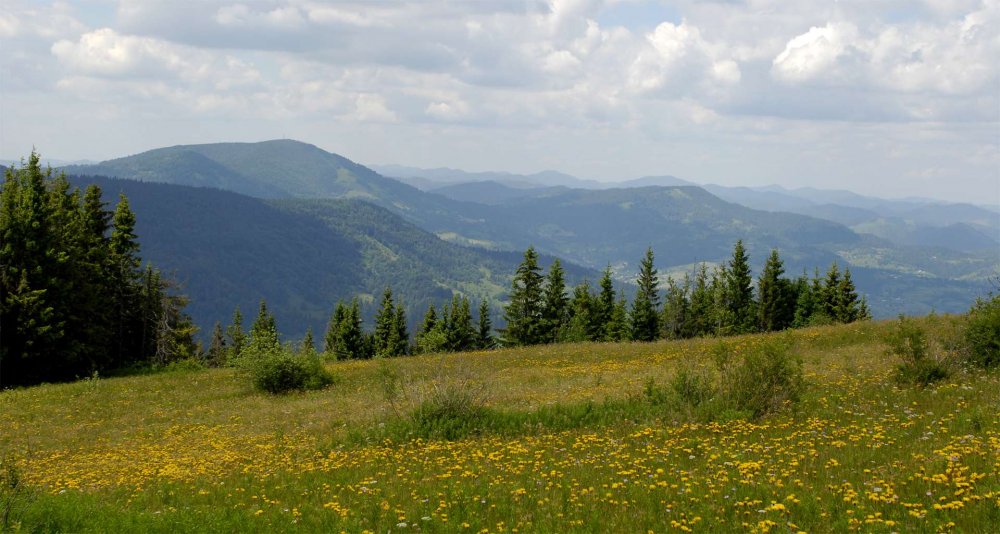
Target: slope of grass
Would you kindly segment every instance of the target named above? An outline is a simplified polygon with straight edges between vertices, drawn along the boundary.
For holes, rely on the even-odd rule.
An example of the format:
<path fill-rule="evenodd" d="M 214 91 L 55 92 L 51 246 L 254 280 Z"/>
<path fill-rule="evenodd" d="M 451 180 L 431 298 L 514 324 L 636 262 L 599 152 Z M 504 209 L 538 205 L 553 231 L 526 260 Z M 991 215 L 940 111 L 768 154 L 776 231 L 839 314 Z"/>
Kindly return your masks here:
<path fill-rule="evenodd" d="M 276 397 L 259 394 L 230 370 L 189 371 L 46 386 L 0 393 L 0 449 L 14 459 L 27 489 L 16 497 L 11 517 L 27 530 L 86 531 L 490 531 L 846 531 L 991 531 L 1000 521 L 1000 376 L 966 371 L 927 389 L 899 385 L 883 342 L 892 324 L 864 323 L 782 333 L 805 363 L 807 389 L 800 403 L 781 413 L 753 422 L 740 419 L 702 420 L 672 406 L 649 403 L 641 395 L 646 382 L 665 384 L 680 367 L 708 364 L 716 342 L 709 340 L 644 344 L 579 344 L 328 365 L 340 380 L 329 390 Z M 481 433 L 450 442 L 405 435 L 409 413 L 447 386 L 459 388 L 490 416 Z M 939 317 L 920 320 L 932 342 L 954 334 L 956 318 Z M 768 342 L 769 335 L 735 338 L 736 348 Z"/>

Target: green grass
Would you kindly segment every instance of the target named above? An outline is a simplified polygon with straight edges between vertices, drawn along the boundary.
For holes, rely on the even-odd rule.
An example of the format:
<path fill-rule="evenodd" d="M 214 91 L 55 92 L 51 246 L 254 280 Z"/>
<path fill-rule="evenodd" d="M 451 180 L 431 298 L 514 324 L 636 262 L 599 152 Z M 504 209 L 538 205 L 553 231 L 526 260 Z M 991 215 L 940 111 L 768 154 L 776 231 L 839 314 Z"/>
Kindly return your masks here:
<path fill-rule="evenodd" d="M 90 380 L 0 393 L 0 451 L 12 454 L 25 485 L 10 516 L 23 530 L 80 532 L 245 531 L 451 532 L 456 531 L 732 531 L 993 531 L 1000 519 L 1000 376 L 958 366 L 950 378 L 923 388 L 900 383 L 884 342 L 895 324 L 884 322 L 804 329 L 787 334 L 731 338 L 732 350 L 748 352 L 783 338 L 804 364 L 805 387 L 797 403 L 753 421 L 717 414 L 706 417 L 673 398 L 669 385 L 678 371 L 712 368 L 715 340 L 637 344 L 577 344 L 327 365 L 340 380 L 328 389 L 278 396 L 260 394 L 232 370 L 176 371 L 152 375 Z M 932 317 L 914 321 L 926 332 L 932 352 L 958 332 L 957 317 Z M 663 401 L 653 402 L 645 392 L 650 381 L 667 392 Z"/>

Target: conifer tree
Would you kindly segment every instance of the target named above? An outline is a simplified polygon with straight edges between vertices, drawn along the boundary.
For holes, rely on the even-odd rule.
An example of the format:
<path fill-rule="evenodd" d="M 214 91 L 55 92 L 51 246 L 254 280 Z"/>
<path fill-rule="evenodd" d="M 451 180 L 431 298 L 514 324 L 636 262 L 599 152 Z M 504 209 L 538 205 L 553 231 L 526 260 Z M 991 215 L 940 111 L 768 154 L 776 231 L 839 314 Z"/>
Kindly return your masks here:
<path fill-rule="evenodd" d="M 817 270 L 815 270 L 813 278 L 809 279 L 804 271 L 802 275 L 796 281 L 797 293 L 797 297 L 794 317 L 792 327 L 799 328 L 807 326 L 823 315 L 821 309 L 820 301 L 822 294 L 822 287 Z"/>
<path fill-rule="evenodd" d="M 794 291 L 789 281 L 782 277 L 784 267 L 777 250 L 773 249 L 768 258 L 758 280 L 758 292 L 759 300 L 757 318 L 757 326 L 759 330 L 765 332 L 782 330 L 791 326 L 795 313 Z"/>
<path fill-rule="evenodd" d="M 836 261 L 834 261 L 829 269 L 823 282 L 822 288 L 820 293 L 819 306 L 820 311 L 828 318 L 833 321 L 837 320 L 838 302 L 840 299 L 840 283 L 841 281 L 839 269 Z"/>
<path fill-rule="evenodd" d="M 485 350 L 493 348 L 495 341 L 492 334 L 492 323 L 490 315 L 491 310 L 487 300 L 483 298 L 480 303 L 478 311 L 478 328 L 476 344 L 478 349 Z"/>
<path fill-rule="evenodd" d="M 210 367 L 220 367 L 225 365 L 227 357 L 227 349 L 222 327 L 220 322 L 216 321 L 213 328 L 213 332 L 205 359 L 205 363 Z"/>
<path fill-rule="evenodd" d="M 384 291 L 381 306 L 375 317 L 375 327 L 373 341 L 373 348 L 375 357 L 387 357 L 394 356 L 393 352 L 398 341 L 395 337 L 398 333 L 396 326 L 396 313 L 391 288 L 387 287 Z"/>
<path fill-rule="evenodd" d="M 447 335 L 444 318 L 439 318 L 436 310 L 433 304 L 430 304 L 417 333 L 415 337 L 415 343 L 418 351 L 424 353 L 440 352 L 447 349 Z M 448 314 L 447 305 L 443 310 L 444 315 Z"/>
<path fill-rule="evenodd" d="M 468 298 L 455 294 L 452 299 L 451 305 L 449 309 L 449 319 L 446 324 L 447 349 L 451 351 L 465 351 L 475 348 L 475 343 L 476 333 L 473 326 L 470 305 Z"/>
<path fill-rule="evenodd" d="M 705 336 L 714 331 L 714 305 L 713 294 L 710 284 L 707 264 L 702 263 L 697 267 L 694 286 L 691 292 L 689 320 L 685 322 L 682 332 L 684 338 Z"/>
<path fill-rule="evenodd" d="M 638 289 L 633 303 L 631 317 L 632 339 L 636 341 L 652 341 L 657 339 L 660 330 L 659 325 L 659 296 L 657 270 L 654 266 L 652 248 L 648 247 L 644 258 L 641 262 L 639 276 L 637 280 Z"/>
<path fill-rule="evenodd" d="M 560 337 L 560 341 L 579 342 L 595 340 L 602 336 L 604 325 L 598 322 L 595 317 L 595 303 L 597 299 L 591 294 L 589 282 L 585 280 L 574 288 L 573 297 L 569 304 L 570 318 L 563 332 Z"/>
<path fill-rule="evenodd" d="M 348 358 L 357 359 L 369 359 L 374 355 L 373 342 L 372 336 L 367 336 L 364 331 L 361 318 L 360 305 L 358 299 L 354 298 L 349 306 L 345 307 L 345 314 L 338 330 L 334 352 L 338 359 Z"/>
<path fill-rule="evenodd" d="M 38 154 L 33 151 L 26 166 L 19 169 L 10 168 L 6 170 L 0 210 L 0 265 L 2 269 L 0 288 L 0 328 L 2 341 L 0 355 L 0 384 L 28 384 L 40 381 L 53 374 L 58 363 L 54 358 L 55 350 L 63 334 L 57 311 L 59 305 L 47 291 L 49 279 L 54 275 L 59 259 L 55 236 L 49 223 L 49 209 L 45 180 L 51 173 L 42 174 Z"/>
<path fill-rule="evenodd" d="M 550 267 L 545 282 L 541 322 L 541 341 L 545 343 L 551 343 L 558 340 L 560 331 L 566 323 L 568 316 L 568 300 L 565 289 L 564 271 L 559 260 L 555 259 Z"/>
<path fill-rule="evenodd" d="M 433 304 L 430 304 L 417 333 L 417 337 L 419 337 L 434 330 L 437 325 L 437 316 L 435 308 Z"/>
<path fill-rule="evenodd" d="M 303 355 L 310 356 L 314 356 L 316 353 L 316 351 L 313 333 L 311 327 L 308 327 L 300 346 L 300 351 Z"/>
<path fill-rule="evenodd" d="M 610 266 L 607 266 L 603 272 L 599 284 L 600 292 L 594 304 L 594 321 L 601 325 L 600 330 L 599 340 L 609 340 L 608 328 L 614 310 L 616 297 L 612 279 L 612 274 Z"/>
<path fill-rule="evenodd" d="M 404 305 L 400 302 L 396 308 L 394 319 L 395 330 L 393 338 L 394 343 L 391 349 L 392 355 L 399 356 L 409 354 L 409 335 L 407 327 L 407 322 Z"/>
<path fill-rule="evenodd" d="M 835 319 L 842 323 L 849 323 L 857 320 L 861 317 L 860 303 L 858 295 L 852 279 L 850 269 L 846 266 L 843 275 L 838 285 L 836 294 L 835 305 Z"/>
<path fill-rule="evenodd" d="M 229 340 L 228 344 L 229 348 L 227 356 L 227 360 L 236 360 L 243 352 L 246 345 L 246 335 L 243 330 L 242 323 L 243 319 L 238 305 L 235 307 L 231 323 L 226 330 L 227 336 Z"/>
<path fill-rule="evenodd" d="M 334 309 L 328 322 L 326 332 L 324 336 L 324 352 L 333 356 L 334 359 L 345 359 L 349 357 L 345 354 L 337 352 L 339 347 L 342 351 L 341 335 L 348 315 L 348 309 L 342 301 L 338 301 Z"/>
<path fill-rule="evenodd" d="M 723 284 L 722 304 L 724 313 L 720 328 L 720 333 L 733 334 L 745 333 L 753 330 L 755 320 L 751 270 L 748 256 L 741 240 L 735 243 L 732 257 L 723 273 L 722 280 Z"/>
<path fill-rule="evenodd" d="M 257 357 L 274 353 L 280 350 L 280 342 L 275 320 L 272 314 L 268 311 L 266 303 L 263 299 L 260 302 L 258 314 L 250 329 L 246 346 L 244 352 L 252 357 Z"/>
<path fill-rule="evenodd" d="M 608 325 L 608 341 L 631 341 L 631 334 L 632 330 L 627 309 L 627 302 L 623 294 L 616 303 L 612 313 L 612 317 Z"/>
<path fill-rule="evenodd" d="M 689 321 L 690 309 L 690 303 L 687 296 L 690 291 L 690 278 L 686 273 L 682 284 L 678 284 L 672 277 L 668 277 L 661 322 L 663 331 L 663 337 L 667 339 L 679 339 L 685 337 L 685 324 Z"/>
<path fill-rule="evenodd" d="M 542 277 L 539 272 L 538 257 L 533 247 L 529 247 L 524 253 L 524 257 L 513 278 L 509 304 L 504 307 L 504 317 L 507 324 L 506 328 L 502 331 L 504 345 L 530 345 L 542 342 Z"/>

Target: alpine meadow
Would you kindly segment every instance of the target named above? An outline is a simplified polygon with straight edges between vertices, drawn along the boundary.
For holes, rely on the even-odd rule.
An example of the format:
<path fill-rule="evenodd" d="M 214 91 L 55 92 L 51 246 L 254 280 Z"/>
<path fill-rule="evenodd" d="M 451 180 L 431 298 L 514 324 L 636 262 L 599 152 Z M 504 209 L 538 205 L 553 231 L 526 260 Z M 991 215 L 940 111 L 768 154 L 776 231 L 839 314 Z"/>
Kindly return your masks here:
<path fill-rule="evenodd" d="M 10 0 L 0 17 L 0 533 L 314 532 L 366 533 L 655 533 L 1000 532 L 1000 62 L 1000 4 L 991 0 L 892 2 L 699 2 L 688 0 L 528 0 L 519 2 L 227 0 L 193 2 Z"/>

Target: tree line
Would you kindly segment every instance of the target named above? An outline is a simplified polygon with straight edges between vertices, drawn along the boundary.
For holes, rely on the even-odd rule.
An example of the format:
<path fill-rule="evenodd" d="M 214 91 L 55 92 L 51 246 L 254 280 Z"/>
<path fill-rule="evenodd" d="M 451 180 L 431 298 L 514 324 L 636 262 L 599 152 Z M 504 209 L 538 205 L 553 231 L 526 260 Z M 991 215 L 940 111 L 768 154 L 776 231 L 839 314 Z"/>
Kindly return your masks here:
<path fill-rule="evenodd" d="M 784 277 L 784 266 L 777 250 L 772 250 L 754 287 L 749 257 L 741 241 L 736 241 L 731 260 L 709 271 L 707 264 L 699 265 L 692 276 L 687 274 L 679 281 L 669 277 L 662 292 L 652 250 L 648 249 L 640 264 L 636 293 L 630 305 L 614 288 L 610 268 L 606 268 L 595 292 L 586 279 L 567 294 L 562 267 L 557 259 L 543 277 L 535 249 L 528 247 L 513 279 L 509 304 L 503 309 L 507 326 L 500 332 L 503 345 L 511 346 L 570 341 L 644 341 L 744 334 L 835 322 L 845 323 L 871 318 L 866 299 L 858 295 L 848 267 L 842 271 L 834 262 L 823 278 L 816 272 L 811 279 L 804 274 L 794 279 Z"/>
<path fill-rule="evenodd" d="M 457 294 L 438 308 L 430 305 L 418 330 L 412 340 L 408 332 L 405 307 L 394 299 L 392 288 L 386 288 L 371 331 L 365 329 L 357 296 L 348 302 L 338 301 L 330 318 L 323 340 L 323 353 L 333 359 L 370 359 L 376 357 L 396 357 L 415 353 L 450 352 L 491 349 L 496 345 L 490 316 L 491 310 L 488 302 L 483 298 L 478 308 L 478 318 L 474 324 L 469 298 Z M 237 306 L 230 324 L 224 328 L 219 322 L 215 324 L 212 337 L 204 358 L 207 364 L 213 366 L 235 365 L 239 359 L 276 351 L 282 346 L 274 317 L 262 300 L 256 317 L 249 331 L 244 333 L 242 313 Z M 304 354 L 319 354 L 310 328 L 297 346 L 287 347 L 292 351 Z"/>
<path fill-rule="evenodd" d="M 0 383 L 0 387 L 65 380 L 135 365 L 159 364 L 196 355 L 197 348 L 193 338 L 196 328 L 183 310 L 187 300 L 175 292 L 174 284 L 151 266 L 142 267 L 134 215 L 125 196 L 121 195 L 113 210 L 107 209 L 100 188 L 93 184 L 82 190 L 71 185 L 64 174 L 53 176 L 51 168 L 41 169 L 39 154 L 32 152 L 25 164 L 5 170 L 0 200 Z"/>

